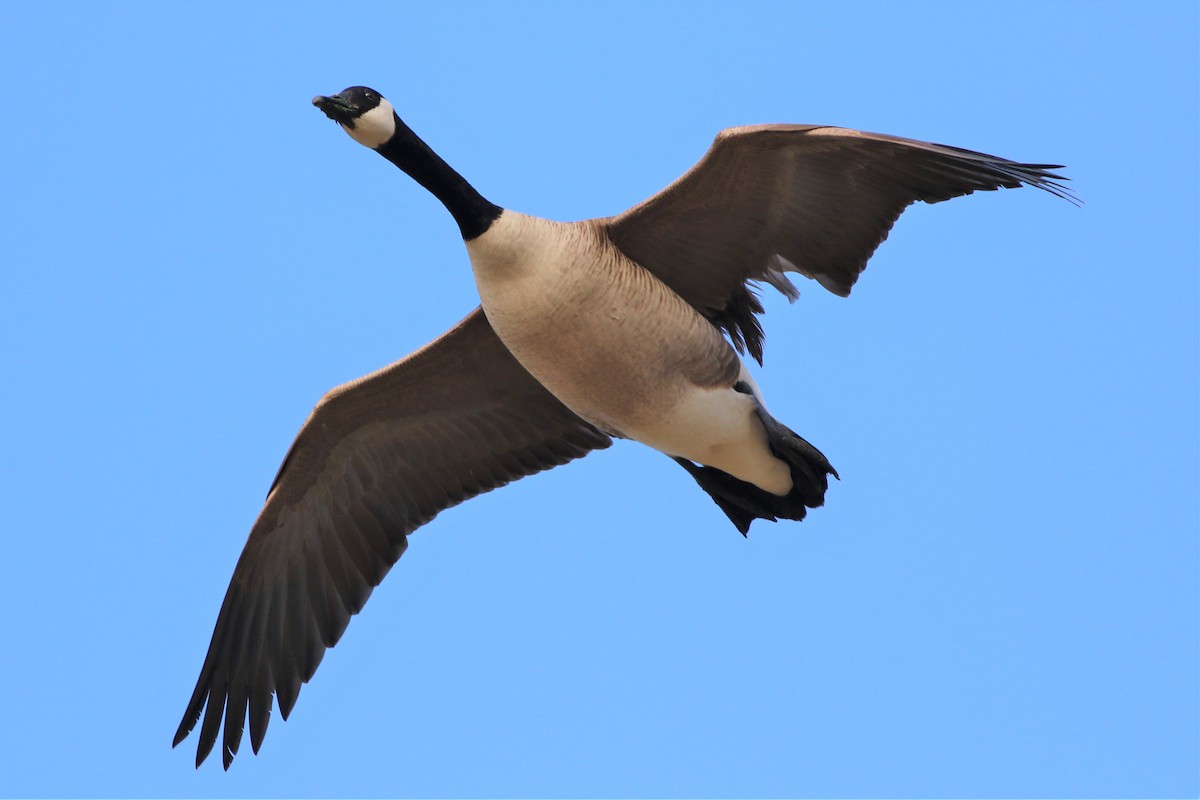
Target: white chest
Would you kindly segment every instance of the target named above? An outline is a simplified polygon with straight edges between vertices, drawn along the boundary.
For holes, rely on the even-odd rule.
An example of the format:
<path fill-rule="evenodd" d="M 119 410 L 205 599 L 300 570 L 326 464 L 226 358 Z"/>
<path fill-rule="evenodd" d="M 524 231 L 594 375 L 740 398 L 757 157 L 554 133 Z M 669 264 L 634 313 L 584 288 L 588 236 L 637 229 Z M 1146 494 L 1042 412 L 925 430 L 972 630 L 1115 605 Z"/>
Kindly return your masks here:
<path fill-rule="evenodd" d="M 545 315 L 564 316 L 557 311 L 564 303 L 583 299 L 598 282 L 599 238 L 591 228 L 577 224 L 557 223 L 506 210 L 483 235 L 467 244 L 477 286 L 485 309 L 494 326 L 506 328 L 509 335 L 519 335 L 523 328 L 540 329 Z"/>
<path fill-rule="evenodd" d="M 682 390 L 682 377 L 670 373 L 671 351 L 686 347 L 695 314 L 657 280 L 625 258 L 589 223 L 558 223 L 505 211 L 486 233 L 467 244 L 484 310 L 499 337 L 531 374 L 576 413 L 608 429 L 618 431 L 638 426 L 647 417 L 673 404 Z M 685 313 L 663 313 L 663 306 L 679 306 Z"/>
<path fill-rule="evenodd" d="M 556 223 L 505 211 L 486 233 L 467 245 L 484 309 L 499 337 L 528 371 L 572 411 L 609 432 L 621 434 L 665 452 L 724 469 L 747 480 L 769 481 L 760 485 L 787 485 L 786 469 L 767 452 L 763 431 L 754 420 L 754 400 L 733 388 L 734 379 L 753 381 L 717 329 L 645 269 L 624 257 L 589 223 Z"/>
<path fill-rule="evenodd" d="M 608 431 L 637 439 L 663 452 L 720 467 L 746 479 L 787 484 L 786 470 L 766 451 L 764 434 L 752 419 L 754 400 L 731 387 L 737 377 L 753 383 L 719 331 L 650 273 L 627 259 L 589 223 L 556 223 L 505 211 L 486 233 L 467 244 L 484 309 L 497 335 L 528 371 L 575 413 Z"/>

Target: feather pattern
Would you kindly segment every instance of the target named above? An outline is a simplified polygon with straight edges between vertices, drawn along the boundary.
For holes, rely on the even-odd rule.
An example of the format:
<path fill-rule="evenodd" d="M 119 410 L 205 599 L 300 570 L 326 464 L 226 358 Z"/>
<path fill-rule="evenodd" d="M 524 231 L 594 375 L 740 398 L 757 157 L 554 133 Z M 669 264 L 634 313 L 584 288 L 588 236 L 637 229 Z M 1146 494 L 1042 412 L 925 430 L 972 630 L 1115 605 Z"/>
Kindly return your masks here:
<path fill-rule="evenodd" d="M 938 202 L 974 192 L 1030 185 L 1077 203 L 1054 170 L 1058 165 L 1025 164 L 959 148 L 836 127 L 807 125 L 759 125 L 722 130 L 705 156 L 690 170 L 662 192 L 604 223 L 610 238 L 626 255 L 653 273 L 729 336 L 735 347 L 762 362 L 763 332 L 756 318 L 763 308 L 752 292 L 752 281 L 769 283 L 793 300 L 798 293 L 782 272 L 791 271 L 814 279 L 835 294 L 846 296 L 899 215 L 914 201 Z"/>
<path fill-rule="evenodd" d="M 248 715 L 252 749 L 257 752 L 265 736 L 274 695 L 284 720 L 294 707 L 301 685 L 312 677 L 322 658 L 406 548 L 408 534 L 446 508 L 478 494 L 610 445 L 611 439 L 567 409 L 522 368 L 497 337 L 479 308 L 453 329 L 423 349 L 382 370 L 332 390 L 318 403 L 290 449 L 239 559 L 219 613 L 213 636 L 196 686 L 174 740 L 178 745 L 202 718 L 196 761 L 198 765 L 211 753 L 223 725 L 222 760 L 227 769 L 238 750 Z"/>

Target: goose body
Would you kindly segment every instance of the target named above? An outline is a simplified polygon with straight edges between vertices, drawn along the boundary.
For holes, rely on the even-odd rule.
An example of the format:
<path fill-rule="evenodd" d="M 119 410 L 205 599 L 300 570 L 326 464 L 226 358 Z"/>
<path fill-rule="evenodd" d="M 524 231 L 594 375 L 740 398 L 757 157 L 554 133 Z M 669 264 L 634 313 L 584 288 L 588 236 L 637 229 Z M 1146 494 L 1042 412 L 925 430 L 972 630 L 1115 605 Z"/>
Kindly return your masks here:
<path fill-rule="evenodd" d="M 416 136 L 378 93 L 363 86 L 313 102 L 358 142 L 384 156 L 437 197 L 454 217 L 466 246 L 482 305 L 442 337 L 394 364 L 329 392 L 317 404 L 286 456 L 234 570 L 196 686 L 173 742 L 180 743 L 203 716 L 195 764 L 209 755 L 224 725 L 222 760 L 227 769 L 238 750 L 247 718 L 254 752 L 260 748 L 275 700 L 285 720 L 320 661 L 407 546 L 407 536 L 451 504 L 610 445 L 613 437 L 636 440 L 674 458 L 744 535 L 754 519 L 800 519 L 822 503 L 833 468 L 819 451 L 771 416 L 739 353 L 762 360 L 763 337 L 752 282 L 767 284 L 796 299 L 787 271 L 803 275 L 844 297 L 902 210 L 914 201 L 936 202 L 976 191 L 1030 185 L 1073 200 L 1050 165 L 1023 164 L 967 150 L 827 126 L 767 125 L 723 130 L 699 164 L 661 193 L 615 217 L 564 223 L 529 216 L 492 204 Z"/>
<path fill-rule="evenodd" d="M 466 243 L 484 312 L 502 342 L 536 379 L 578 416 L 611 435 L 636 440 L 668 455 L 703 463 L 782 496 L 788 493 L 792 484 L 785 463 L 770 453 L 762 426 L 754 419 L 754 406 L 762 397 L 733 389 L 740 382 L 754 386 L 743 364 L 721 332 L 649 272 L 625 256 L 593 221 L 558 223 L 505 210 L 484 234 Z"/>

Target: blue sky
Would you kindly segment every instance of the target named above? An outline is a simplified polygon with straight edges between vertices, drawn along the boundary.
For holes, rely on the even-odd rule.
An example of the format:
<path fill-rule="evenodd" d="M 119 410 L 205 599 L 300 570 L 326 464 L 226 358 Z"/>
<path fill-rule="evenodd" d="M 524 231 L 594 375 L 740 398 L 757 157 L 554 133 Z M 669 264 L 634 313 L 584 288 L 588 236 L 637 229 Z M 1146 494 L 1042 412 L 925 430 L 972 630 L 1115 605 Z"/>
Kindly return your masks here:
<path fill-rule="evenodd" d="M 1195 3 L 573 4 L 272 6 L 4 3 L 0 305 L 2 604 L 5 653 L 0 660 L 0 794 L 30 796 L 1195 796 L 1198 770 L 1198 107 Z M 1026 189 L 910 209 L 846 301 L 807 281 L 795 306 L 768 296 L 766 368 L 757 374 L 774 414 L 823 450 L 843 477 L 804 523 L 758 524 L 744 540 L 684 472 L 656 453 L 628 443 L 451 509 L 425 528 L 303 692 L 289 722 L 274 721 L 261 754 L 193 770 L 194 738 L 170 750 L 232 568 L 280 460 L 312 405 L 326 389 L 397 359 L 444 331 L 477 303 L 465 254 L 450 215 L 404 175 L 346 138 L 308 100 L 361 82 L 385 92 L 409 124 L 495 203 L 560 220 L 612 214 L 658 191 L 696 161 L 721 127 L 762 122 L 830 123 L 942 142 L 1023 160 L 1065 163 L 1083 208 Z"/>

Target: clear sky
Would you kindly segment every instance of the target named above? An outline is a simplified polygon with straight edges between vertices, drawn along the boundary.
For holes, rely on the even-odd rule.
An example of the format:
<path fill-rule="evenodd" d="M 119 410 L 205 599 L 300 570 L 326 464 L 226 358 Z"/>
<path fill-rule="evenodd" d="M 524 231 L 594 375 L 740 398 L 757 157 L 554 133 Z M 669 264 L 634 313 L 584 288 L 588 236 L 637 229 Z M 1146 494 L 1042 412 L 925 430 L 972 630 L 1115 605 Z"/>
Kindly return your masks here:
<path fill-rule="evenodd" d="M 1195 796 L 1198 770 L 1198 71 L 1196 3 L 394 4 L 61 4 L 1 2 L 0 361 L 4 412 L 0 419 L 0 631 L 0 794 L 31 796 Z M 843 477 L 805 523 L 757 524 L 744 540 L 685 473 L 662 456 L 629 442 L 449 510 L 413 536 L 409 550 L 303 691 L 290 721 L 273 720 L 262 754 L 193 769 L 194 737 L 174 751 L 169 742 L 192 689 L 231 570 L 276 469 L 299 426 L 324 390 L 395 360 L 440 334 L 477 304 L 466 256 L 449 214 L 406 176 L 351 141 L 308 103 L 354 83 L 381 89 L 409 124 L 495 203 L 560 220 L 611 215 L 655 193 L 693 164 L 721 127 L 762 122 L 830 123 L 953 144 L 1020 160 L 1064 163 L 1083 208 L 1032 190 L 997 192 L 909 210 L 846 301 L 805 280 L 796 305 L 768 296 L 766 368 L 756 373 L 774 414 L 824 451 Z"/>

